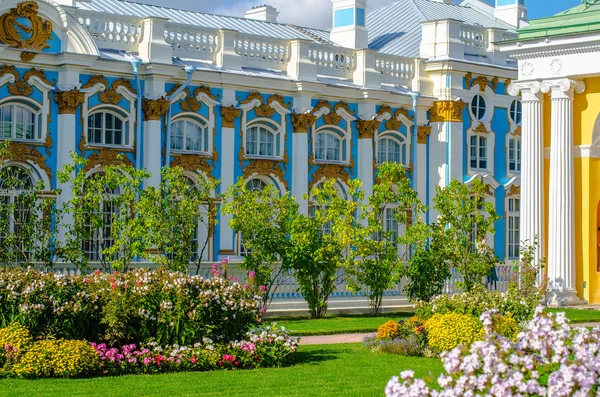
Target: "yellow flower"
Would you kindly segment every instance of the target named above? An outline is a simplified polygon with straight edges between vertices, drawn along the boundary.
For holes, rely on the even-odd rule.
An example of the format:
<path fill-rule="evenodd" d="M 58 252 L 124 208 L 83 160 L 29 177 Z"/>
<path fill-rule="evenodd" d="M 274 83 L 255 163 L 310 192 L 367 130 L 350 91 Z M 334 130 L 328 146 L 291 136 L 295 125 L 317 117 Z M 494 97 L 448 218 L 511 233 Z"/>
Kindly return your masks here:
<path fill-rule="evenodd" d="M 482 324 L 476 317 L 469 315 L 454 313 L 448 313 L 446 314 L 436 314 L 425 322 L 425 327 L 428 333 L 428 342 L 430 346 L 442 351 L 450 350 L 459 345 L 469 346 L 474 341 L 482 340 L 484 335 L 484 329 Z"/>
<path fill-rule="evenodd" d="M 397 336 L 399 331 L 399 327 L 398 323 L 392 320 L 390 320 L 379 327 L 377 333 L 377 338 L 380 339 L 389 339 L 393 338 Z"/>

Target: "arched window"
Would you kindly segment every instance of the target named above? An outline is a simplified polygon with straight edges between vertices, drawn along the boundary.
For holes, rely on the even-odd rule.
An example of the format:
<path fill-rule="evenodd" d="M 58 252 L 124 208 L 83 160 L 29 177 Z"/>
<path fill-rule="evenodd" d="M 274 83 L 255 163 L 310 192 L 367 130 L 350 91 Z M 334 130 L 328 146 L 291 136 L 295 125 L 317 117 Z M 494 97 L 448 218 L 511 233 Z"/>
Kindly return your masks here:
<path fill-rule="evenodd" d="M 514 260 L 519 258 L 520 250 L 520 198 L 507 198 L 507 205 L 506 217 L 507 225 L 507 257 Z"/>
<path fill-rule="evenodd" d="M 470 166 L 472 169 L 487 170 L 488 166 L 488 153 L 487 138 L 479 135 L 472 135 L 470 139 Z"/>
<path fill-rule="evenodd" d="M 208 129 L 207 127 L 194 120 L 188 119 L 177 120 L 172 123 L 171 138 L 171 149 L 176 150 L 209 153 L 209 148 Z"/>
<path fill-rule="evenodd" d="M 90 115 L 88 118 L 88 125 L 87 144 L 93 144 L 117 146 L 125 145 L 125 121 L 119 116 L 114 113 L 104 111 L 100 111 Z"/>
<path fill-rule="evenodd" d="M 26 107 L 16 104 L 7 104 L 0 107 L 0 139 L 32 140 L 36 139 L 36 114 Z"/>
<path fill-rule="evenodd" d="M 511 138 L 508 142 L 509 147 L 508 148 L 508 157 L 509 171 L 517 173 L 521 172 L 521 139 L 517 138 Z"/>
<path fill-rule="evenodd" d="M 342 146 L 342 140 L 335 133 L 331 132 L 321 132 L 316 135 L 315 150 L 315 160 L 328 161 L 344 161 Z"/>
<path fill-rule="evenodd" d="M 245 145 L 246 155 L 253 156 L 275 157 L 279 155 L 278 140 L 278 134 L 275 133 L 270 129 L 263 126 L 254 126 L 249 128 L 246 133 L 246 140 Z"/>
<path fill-rule="evenodd" d="M 485 99 L 481 95 L 477 95 L 472 99 L 471 106 L 471 111 L 473 115 L 474 115 L 476 119 L 481 121 L 484 117 L 486 112 L 487 107 Z"/>
<path fill-rule="evenodd" d="M 398 140 L 394 138 L 388 137 L 384 137 L 377 140 L 377 163 L 380 164 L 386 162 L 392 162 L 400 164 L 406 164 L 406 145 Z"/>
<path fill-rule="evenodd" d="M 261 191 L 265 189 L 267 185 L 265 182 L 259 179 L 250 179 L 246 184 L 246 188 L 250 191 Z"/>
<path fill-rule="evenodd" d="M 116 188 L 105 187 L 102 199 L 97 208 L 90 208 L 86 214 L 84 228 L 84 239 L 82 243 L 82 249 L 89 261 L 94 262 L 104 261 L 105 259 L 102 253 L 103 250 L 111 247 L 114 243 L 112 236 L 112 229 L 114 220 L 118 210 L 118 206 L 116 198 L 120 195 L 120 190 Z M 96 178 L 101 177 L 102 173 L 97 173 L 90 176 L 90 178 Z M 98 226 L 97 220 L 101 220 L 101 227 Z"/>
<path fill-rule="evenodd" d="M 16 237 L 16 242 L 17 247 L 13 246 L 4 248 L 15 250 L 21 247 L 20 251 L 25 255 L 29 255 L 25 248 L 25 241 L 20 241 L 19 237 L 22 229 L 27 223 L 30 218 L 31 214 L 27 204 L 21 201 L 23 192 L 33 189 L 34 185 L 33 180 L 29 171 L 21 167 L 15 166 L 10 166 L 0 169 L 0 217 L 3 217 L 0 221 L 0 247 L 4 246 L 6 237 Z"/>
<path fill-rule="evenodd" d="M 522 104 L 520 101 L 516 100 L 514 101 L 513 101 L 510 107 L 510 111 L 509 112 L 511 120 L 517 125 L 521 125 L 522 119 Z"/>

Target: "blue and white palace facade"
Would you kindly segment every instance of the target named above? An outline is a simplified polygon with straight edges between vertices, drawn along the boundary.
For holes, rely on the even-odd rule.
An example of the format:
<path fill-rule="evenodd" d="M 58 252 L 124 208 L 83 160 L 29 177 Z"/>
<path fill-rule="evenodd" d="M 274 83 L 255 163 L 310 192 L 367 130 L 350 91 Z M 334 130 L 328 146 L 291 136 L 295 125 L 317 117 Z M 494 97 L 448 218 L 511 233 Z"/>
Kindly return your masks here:
<path fill-rule="evenodd" d="M 507 93 L 508 84 L 517 77 L 516 64 L 496 48 L 495 42 L 516 36 L 515 31 L 527 18 L 523 0 L 497 0 L 496 8 L 480 0 L 467 0 L 458 5 L 449 0 L 402 0 L 366 14 L 367 0 L 333 0 L 333 29 L 328 31 L 276 22 L 277 10 L 268 6 L 253 8 L 243 18 L 186 11 L 120 0 L 3 0 L 0 4 L 0 139 L 11 139 L 12 166 L 26 168 L 49 189 L 63 189 L 58 202 L 69 200 L 70 188 L 57 180 L 57 172 L 70 162 L 72 150 L 87 158 L 90 175 L 122 160 L 151 171 L 150 185 L 159 184 L 161 166 L 182 166 L 191 179 L 211 177 L 220 180 L 217 195 L 242 178 L 256 188 L 268 183 L 297 197 L 303 212 L 308 212 L 308 203 L 301 198 L 325 178 L 336 178 L 342 195 L 349 179 L 360 178 L 368 195 L 372 190 L 379 162 L 392 161 L 402 163 L 422 201 L 432 207 L 436 188 L 457 179 L 469 184 L 478 177 L 488 186 L 487 198 L 504 218 L 497 222 L 493 245 L 500 259 L 518 258 L 521 149 L 521 102 Z M 229 218 L 221 215 L 204 258 L 208 261 L 239 255 L 239 241 L 229 226 Z M 437 216 L 432 209 L 427 215 L 430 222 Z"/>

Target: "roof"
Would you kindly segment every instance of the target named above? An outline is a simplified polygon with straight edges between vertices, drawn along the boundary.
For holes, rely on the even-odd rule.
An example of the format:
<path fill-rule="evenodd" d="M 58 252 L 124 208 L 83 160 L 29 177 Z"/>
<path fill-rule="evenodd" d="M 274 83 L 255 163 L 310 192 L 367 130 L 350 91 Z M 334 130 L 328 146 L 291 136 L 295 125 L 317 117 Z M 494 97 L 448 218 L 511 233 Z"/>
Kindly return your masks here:
<path fill-rule="evenodd" d="M 372 12 L 367 17 L 367 28 L 369 32 L 369 48 L 393 55 L 412 57 L 420 57 L 421 29 L 421 22 L 448 19 L 459 20 L 472 25 L 477 25 L 488 28 L 499 28 L 514 32 L 515 27 L 499 20 L 490 15 L 486 14 L 482 11 L 468 6 L 457 5 L 428 0 L 400 0 Z"/>
<path fill-rule="evenodd" d="M 302 28 L 292 25 L 231 16 L 217 15 L 146 4 L 123 0 L 94 0 L 90 1 L 78 1 L 77 5 L 80 9 L 89 11 L 142 18 L 147 17 L 161 17 L 167 19 L 171 22 L 192 26 L 197 26 L 215 29 L 225 29 L 236 30 L 242 33 L 265 36 L 287 40 L 294 39 L 302 39 L 320 42 L 329 42 L 329 31 L 307 28 Z"/>
<path fill-rule="evenodd" d="M 585 3 L 557 14 L 555 16 L 539 19 L 529 21 L 530 25 L 518 30 L 519 40 L 527 40 L 553 36 L 579 34 L 591 32 L 600 31 L 600 0 L 586 0 Z"/>

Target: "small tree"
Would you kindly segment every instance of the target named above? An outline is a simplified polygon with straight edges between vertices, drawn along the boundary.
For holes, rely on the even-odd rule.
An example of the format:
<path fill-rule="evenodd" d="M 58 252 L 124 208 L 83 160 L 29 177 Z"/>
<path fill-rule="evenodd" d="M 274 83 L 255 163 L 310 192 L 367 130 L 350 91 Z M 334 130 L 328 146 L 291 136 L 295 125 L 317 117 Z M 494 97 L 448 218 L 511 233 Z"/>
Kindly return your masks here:
<path fill-rule="evenodd" d="M 471 186 L 454 180 L 445 188 L 437 188 L 437 195 L 434 200 L 435 208 L 439 214 L 439 218 L 432 228 L 431 248 L 447 261 L 448 265 L 456 268 L 461 274 L 464 280 L 461 286 L 469 293 L 475 284 L 481 283 L 483 277 L 488 275 L 498 260 L 491 247 L 487 244 L 486 237 L 488 233 L 495 233 L 494 224 L 499 218 L 492 203 L 484 201 L 486 187 L 481 180 L 475 179 Z"/>
<path fill-rule="evenodd" d="M 197 184 L 185 176 L 181 167 L 165 167 L 162 171 L 162 178 L 159 186 L 146 188 L 138 203 L 138 212 L 143 220 L 143 224 L 149 235 L 146 246 L 156 248 L 157 255 L 150 255 L 151 260 L 170 270 L 187 272 L 191 263 L 196 263 L 196 272 L 198 273 L 202 260 L 202 256 L 206 249 L 210 240 L 210 232 L 203 241 L 199 241 L 198 230 L 200 224 L 205 224 L 208 231 L 215 226 L 216 220 L 216 207 L 212 194 L 217 184 L 215 180 L 199 178 Z"/>
<path fill-rule="evenodd" d="M 357 230 L 356 238 L 353 242 L 355 249 L 352 256 L 347 263 L 347 271 L 350 276 L 350 286 L 353 291 L 367 290 L 372 314 L 377 315 L 380 311 L 384 292 L 398 282 L 403 272 L 403 262 L 408 260 L 409 250 L 401 254 L 398 246 L 419 246 L 425 243 L 426 237 L 424 233 L 425 225 L 422 221 L 420 215 L 426 210 L 417 197 L 417 193 L 412 189 L 410 180 L 406 176 L 406 172 L 401 165 L 394 163 L 384 163 L 378 169 L 378 181 L 373 188 L 373 193 L 367 206 L 362 206 L 358 212 Z M 404 234 L 399 234 L 398 228 L 390 229 L 386 226 L 387 221 L 397 225 L 411 223 Z M 392 218 L 386 218 L 386 212 L 393 211 Z"/>
<path fill-rule="evenodd" d="M 434 297 L 443 293 L 446 279 L 450 276 L 449 267 L 447 262 L 441 253 L 435 251 L 430 247 L 417 247 L 411 258 L 409 265 L 406 269 L 405 275 L 409 280 L 404 289 L 404 291 L 410 301 L 423 301 L 428 302 Z"/>
<path fill-rule="evenodd" d="M 282 284 L 284 274 L 290 269 L 286 254 L 289 247 L 288 233 L 289 220 L 297 216 L 298 212 L 298 206 L 293 196 L 288 193 L 282 195 L 271 185 L 267 185 L 262 191 L 255 191 L 248 189 L 245 180 L 240 179 L 237 183 L 229 188 L 225 195 L 221 210 L 225 214 L 233 216 L 229 224 L 231 228 L 243 238 L 244 261 L 242 266 L 254 276 L 254 288 L 264 287 L 265 291 L 256 291 L 262 293 L 263 307 L 265 311 L 272 299 L 272 293 Z"/>
<path fill-rule="evenodd" d="M 348 256 L 351 245 L 355 237 L 355 213 L 364 194 L 360 191 L 360 181 L 354 180 L 349 182 L 350 190 L 347 197 L 340 197 L 334 187 L 335 180 L 329 180 L 311 190 L 311 212 L 309 216 L 299 214 L 290 219 L 289 234 L 290 246 L 286 254 L 295 277 L 301 291 L 308 304 L 312 318 L 321 318 L 326 314 L 328 305 L 328 298 L 335 288 L 335 281 L 336 271 L 344 264 L 344 256 Z"/>

